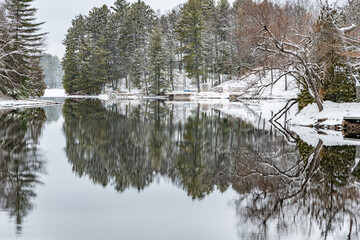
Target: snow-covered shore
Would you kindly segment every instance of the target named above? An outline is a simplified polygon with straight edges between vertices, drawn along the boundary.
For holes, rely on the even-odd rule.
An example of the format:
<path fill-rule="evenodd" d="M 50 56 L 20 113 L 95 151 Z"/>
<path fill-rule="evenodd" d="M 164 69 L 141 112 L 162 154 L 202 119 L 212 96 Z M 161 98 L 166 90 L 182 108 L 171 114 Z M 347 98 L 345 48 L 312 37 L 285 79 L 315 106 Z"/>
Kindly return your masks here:
<path fill-rule="evenodd" d="M 104 94 L 93 96 L 75 95 L 67 95 L 64 89 L 46 89 L 45 91 L 44 98 L 53 98 L 57 97 L 68 98 L 96 98 L 104 100 L 108 100 L 109 99 L 109 95 L 108 94 Z"/>
<path fill-rule="evenodd" d="M 336 131 L 332 130 L 336 126 L 341 126 L 344 116 L 360 116 L 360 104 L 356 103 L 342 103 L 324 102 L 324 110 L 320 113 L 315 104 L 309 105 L 300 112 L 295 104 L 292 109 L 278 122 L 290 132 L 294 133 L 304 141 L 311 145 L 316 146 L 319 140 L 323 141 L 324 145 L 328 146 L 343 145 L 360 145 L 360 141 L 356 141 L 349 139 L 345 139 L 341 131 Z M 269 121 L 272 116 L 285 106 L 287 99 L 281 99 L 263 100 L 259 99 L 255 100 L 244 100 L 241 102 L 231 102 L 226 97 L 226 93 L 208 93 L 204 92 L 191 99 L 193 104 L 201 103 L 203 109 L 212 109 L 217 110 L 227 115 L 241 119 L 246 122 L 261 130 L 271 131 L 275 128 Z M 39 107 L 56 104 L 56 102 L 45 100 L 22 100 L 18 101 L 12 100 L 0 99 L 0 109 L 9 109 Z M 113 101 L 108 95 L 92 96 L 67 96 L 63 90 L 57 89 L 46 90 L 44 98 L 53 98 L 57 97 L 72 98 L 96 98 L 110 101 L 109 103 Z M 177 104 L 192 104 L 188 102 L 174 102 Z M 118 102 L 126 100 L 117 98 Z M 310 128 L 315 126 L 320 128 Z"/>
<path fill-rule="evenodd" d="M 27 108 L 40 107 L 55 105 L 59 104 L 61 104 L 55 101 L 40 99 L 17 100 L 10 99 L 5 97 L 0 97 L 0 110 L 9 109 Z M 56 96 L 62 97 L 65 93 L 63 90 L 59 89 L 55 89 L 49 92 L 48 88 L 45 92 L 45 95 L 49 95 L 48 97 L 58 97 Z M 56 94 L 52 94 L 56 92 L 58 93 Z M 64 92 L 63 94 L 60 92 Z"/>
<path fill-rule="evenodd" d="M 239 79 L 234 79 L 223 83 L 214 89 L 222 89 L 227 93 L 239 95 L 239 99 L 289 99 L 296 98 L 300 92 L 298 85 L 294 78 L 290 76 L 287 77 L 279 75 L 281 74 L 277 71 L 273 71 L 272 77 L 270 71 L 267 71 L 264 75 L 260 77 L 256 74 L 252 74 L 244 76 Z"/>
<path fill-rule="evenodd" d="M 320 113 L 315 103 L 307 106 L 298 113 L 292 117 L 287 123 L 291 125 L 304 126 L 313 126 L 327 128 L 332 128 L 341 125 L 345 116 L 360 117 L 360 103 L 336 103 L 328 101 L 324 101 L 324 110 Z"/>
<path fill-rule="evenodd" d="M 56 102 L 48 100 L 31 100 L 33 99 L 27 100 L 16 100 L 0 99 L 0 110 L 3 109 L 10 109 L 25 108 L 40 107 L 53 105 L 60 104 Z"/>
<path fill-rule="evenodd" d="M 354 103 L 339 103 L 325 102 L 325 108 L 328 108 L 319 114 L 316 106 L 311 105 L 298 114 L 297 107 L 296 105 L 288 112 L 286 117 L 281 118 L 278 122 L 283 129 L 285 130 L 296 139 L 297 136 L 306 143 L 315 147 L 321 139 L 324 146 L 356 145 L 359 146 L 360 142 L 356 139 L 348 139 L 344 137 L 342 131 L 331 130 L 336 126 L 341 125 L 344 116 L 355 116 L 356 113 L 360 113 L 360 104 Z M 253 125 L 256 129 L 271 131 L 276 127 L 269 122 L 270 118 L 286 104 L 286 101 L 276 100 L 270 100 L 268 101 L 262 100 L 260 101 L 248 101 L 232 103 L 228 102 L 222 102 L 222 104 L 216 104 L 212 103 L 212 107 L 227 115 L 239 118 Z M 321 124 L 325 129 L 321 129 L 309 126 L 316 126 L 316 123 Z M 325 122 L 319 122 L 318 119 L 323 119 Z"/>

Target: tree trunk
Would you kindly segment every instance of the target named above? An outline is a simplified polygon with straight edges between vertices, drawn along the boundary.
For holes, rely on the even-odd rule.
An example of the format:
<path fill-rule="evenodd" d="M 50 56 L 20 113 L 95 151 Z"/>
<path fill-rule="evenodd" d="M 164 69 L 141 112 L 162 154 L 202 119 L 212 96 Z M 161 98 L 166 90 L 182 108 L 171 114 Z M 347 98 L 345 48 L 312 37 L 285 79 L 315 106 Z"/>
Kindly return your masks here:
<path fill-rule="evenodd" d="M 315 101 L 319 110 L 319 112 L 323 111 L 324 108 L 323 105 L 322 101 L 318 98 L 316 98 Z"/>
<path fill-rule="evenodd" d="M 174 71 L 173 65 L 173 61 L 171 58 L 170 65 L 170 79 L 172 87 L 172 91 L 174 91 L 174 76 L 173 69 Z"/>
<path fill-rule="evenodd" d="M 273 68 L 271 68 L 271 90 L 270 95 L 274 94 L 273 93 L 273 87 L 274 81 Z"/>
<path fill-rule="evenodd" d="M 157 79 L 157 92 L 159 93 L 157 93 L 159 97 L 160 95 L 160 77 L 158 74 Z"/>
<path fill-rule="evenodd" d="M 197 88 L 199 94 L 200 92 L 200 76 L 201 75 L 197 74 L 196 78 L 197 84 Z"/>
<path fill-rule="evenodd" d="M 148 89 L 148 85 L 146 81 L 145 80 L 145 85 L 146 95 L 149 95 Z"/>

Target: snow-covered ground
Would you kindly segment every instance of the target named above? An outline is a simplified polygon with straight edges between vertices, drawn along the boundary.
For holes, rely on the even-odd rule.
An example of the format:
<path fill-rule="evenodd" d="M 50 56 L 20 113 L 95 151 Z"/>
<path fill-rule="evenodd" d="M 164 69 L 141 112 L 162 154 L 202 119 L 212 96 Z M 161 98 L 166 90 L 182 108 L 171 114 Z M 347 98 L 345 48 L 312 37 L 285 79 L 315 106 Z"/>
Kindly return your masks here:
<path fill-rule="evenodd" d="M 206 83 L 201 83 L 201 92 L 197 94 L 197 88 L 194 80 L 188 78 L 184 72 L 175 71 L 174 88 L 174 93 L 184 93 L 184 91 L 190 91 L 192 94 L 191 101 L 198 101 L 204 99 L 229 99 L 229 96 L 233 94 L 239 95 L 243 99 L 287 99 L 296 98 L 299 92 L 297 82 L 290 76 L 280 76 L 279 71 L 273 71 L 273 78 L 274 84 L 272 84 L 271 76 L 271 72 L 269 71 L 262 75 L 254 74 L 247 75 L 240 78 L 223 75 L 221 77 L 222 84 L 212 88 L 212 84 L 218 83 L 217 76 L 210 76 L 214 78 Z M 125 82 L 121 81 L 119 85 L 120 91 L 112 92 L 110 88 L 107 89 L 108 95 L 113 95 L 113 98 L 120 99 L 142 98 L 145 93 L 138 89 L 132 87 L 130 92 L 125 86 Z"/>
<path fill-rule="evenodd" d="M 106 100 L 109 98 L 108 94 L 103 94 L 95 96 L 91 96 L 75 95 L 67 95 L 64 89 L 46 89 L 43 97 L 46 98 L 58 97 L 71 98 L 96 98 L 104 100 Z"/>
<path fill-rule="evenodd" d="M 212 109 L 218 110 L 224 114 L 240 118 L 245 121 L 250 123 L 256 127 L 266 130 L 273 129 L 273 126 L 268 122 L 274 114 L 284 107 L 288 99 L 296 98 L 299 92 L 297 84 L 294 79 L 288 76 L 285 81 L 285 77 L 277 77 L 278 73 L 274 70 L 272 78 L 278 81 L 271 87 L 271 75 L 268 71 L 260 80 L 258 75 L 249 75 L 240 79 L 233 79 L 229 80 L 225 77 L 228 81 L 214 88 L 203 84 L 202 87 L 208 90 L 200 93 L 194 93 L 190 100 L 194 103 L 199 103 Z M 298 113 L 297 104 L 283 117 L 278 121 L 281 125 L 286 126 L 290 132 L 294 132 L 309 144 L 316 145 L 319 140 L 323 141 L 325 145 L 360 145 L 360 142 L 344 139 L 341 132 L 330 130 L 317 130 L 309 126 L 315 126 L 325 128 L 333 128 L 336 126 L 341 126 L 344 116 L 349 116 L 360 117 L 360 103 L 342 103 L 324 102 L 324 110 L 321 112 L 318 111 L 316 104 L 311 104 Z M 146 99 L 139 91 L 135 89 L 130 92 L 123 91 L 115 95 L 111 92 L 97 96 L 68 96 L 63 89 L 46 89 L 44 98 L 59 97 L 84 98 L 96 98 L 106 100 L 118 100 L 118 101 Z M 17 101 L 4 100 L 0 102 L 0 108 L 10 108 L 27 107 L 48 105 L 52 102 L 39 100 Z M 182 92 L 186 89 L 193 89 L 194 85 L 185 75 L 180 73 L 176 85 L 176 92 Z M 228 99 L 231 94 L 241 95 L 242 102 L 231 103 Z"/>
<path fill-rule="evenodd" d="M 339 131 L 329 130 L 317 130 L 314 128 L 305 127 L 299 126 L 288 126 L 289 130 L 294 132 L 299 136 L 301 140 L 314 147 L 318 144 L 319 140 L 321 140 L 322 141 L 324 146 L 351 146 L 360 145 L 360 141 L 356 139 L 350 139 L 344 138 L 343 134 Z"/>
<path fill-rule="evenodd" d="M 311 125 L 315 126 L 319 119 L 325 121 L 318 123 L 321 126 L 328 127 L 342 124 L 343 118 L 345 116 L 360 116 L 360 104 L 356 103 L 339 103 L 325 102 L 324 104 L 325 110 L 319 114 L 316 105 L 311 105 L 306 108 L 302 112 L 298 113 L 296 105 L 282 118 L 277 122 L 287 130 L 289 134 L 294 134 L 294 137 L 298 136 L 309 145 L 316 146 L 320 139 L 325 146 L 352 145 L 360 145 L 360 140 L 344 138 L 342 132 L 328 129 L 319 129 L 308 127 Z M 269 121 L 272 116 L 285 106 L 286 101 L 282 100 L 260 100 L 258 101 L 248 101 L 232 103 L 223 101 L 221 104 L 216 104 L 212 101 L 212 107 L 230 116 L 237 117 L 246 122 L 250 123 L 256 128 L 262 130 L 270 130 L 275 128 Z"/>
<path fill-rule="evenodd" d="M 58 104 L 57 102 L 49 100 L 38 99 L 20 100 L 12 100 L 5 98 L 0 98 L 0 109 L 12 109 L 23 108 L 40 107 Z M 75 98 L 96 98 L 104 100 L 110 99 L 109 98 L 108 94 L 104 94 L 96 96 L 70 96 L 66 94 L 64 89 L 46 89 L 43 97 L 46 98 L 52 98 L 61 97 L 68 98 L 66 97 Z"/>
<path fill-rule="evenodd" d="M 46 88 L 45 93 L 43 97 L 65 97 L 67 96 L 64 89 L 47 89 Z"/>
<path fill-rule="evenodd" d="M 273 78 L 271 76 L 271 72 L 267 71 L 264 75 L 260 76 L 257 74 L 252 74 L 244 76 L 240 79 L 236 79 L 225 82 L 216 88 L 223 88 L 224 91 L 230 93 L 237 93 L 242 96 L 239 98 L 246 99 L 248 98 L 253 99 L 287 99 L 296 98 L 299 93 L 299 89 L 298 85 L 293 77 L 289 76 L 285 77 L 280 75 L 279 71 L 273 71 Z M 272 79 L 273 79 L 273 84 L 272 83 Z"/>
<path fill-rule="evenodd" d="M 295 115 L 291 117 L 292 118 L 287 122 L 292 125 L 305 126 L 313 126 L 330 127 L 342 124 L 343 118 L 346 116 L 360 117 L 360 103 L 337 103 L 326 101 L 324 104 L 324 110 L 320 113 L 315 103 L 307 106 L 302 111 Z"/>
<path fill-rule="evenodd" d="M 0 109 L 12 109 L 23 108 L 40 107 L 52 105 L 59 104 L 59 103 L 53 101 L 43 100 L 31 100 L 33 99 L 27 100 L 11 100 L 1 99 L 0 102 Z"/>

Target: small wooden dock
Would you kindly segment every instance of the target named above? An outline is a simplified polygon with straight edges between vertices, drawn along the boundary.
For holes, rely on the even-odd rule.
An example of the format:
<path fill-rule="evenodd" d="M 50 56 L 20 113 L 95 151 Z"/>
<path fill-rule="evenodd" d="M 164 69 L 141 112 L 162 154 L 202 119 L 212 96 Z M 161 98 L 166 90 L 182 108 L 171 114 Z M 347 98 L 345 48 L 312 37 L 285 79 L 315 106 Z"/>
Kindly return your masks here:
<path fill-rule="evenodd" d="M 195 95 L 194 94 L 190 92 L 184 92 L 182 93 L 166 93 L 165 96 L 171 101 L 190 101 L 191 96 Z"/>
<path fill-rule="evenodd" d="M 345 116 L 343 119 L 343 123 L 342 125 L 343 129 L 343 133 L 345 137 L 351 137 L 356 136 L 356 139 L 360 134 L 360 117 L 352 116 Z"/>

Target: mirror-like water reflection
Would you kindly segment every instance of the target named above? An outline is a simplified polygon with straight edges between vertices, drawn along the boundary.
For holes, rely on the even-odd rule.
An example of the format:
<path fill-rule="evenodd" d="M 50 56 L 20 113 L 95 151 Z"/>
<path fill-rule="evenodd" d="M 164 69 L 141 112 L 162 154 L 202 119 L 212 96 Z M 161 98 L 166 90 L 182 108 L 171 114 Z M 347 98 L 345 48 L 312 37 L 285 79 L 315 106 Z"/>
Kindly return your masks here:
<path fill-rule="evenodd" d="M 278 132 L 265 124 L 254 124 L 247 120 L 251 117 L 235 118 L 223 114 L 219 106 L 191 103 L 169 103 L 157 101 L 107 103 L 94 99 L 67 99 L 63 107 L 56 106 L 43 109 L 28 109 L 2 112 L 0 116 L 1 162 L 1 176 L 0 201 L 2 210 L 12 219 L 16 219 L 17 233 L 14 237 L 28 239 L 77 239 L 78 234 L 89 239 L 94 239 L 102 223 L 98 222 L 90 229 L 95 212 L 105 210 L 106 202 L 114 209 L 106 217 L 118 219 L 107 223 L 110 228 L 120 222 L 129 227 L 117 232 L 115 228 L 102 235 L 109 239 L 116 239 L 127 236 L 127 239 L 144 239 L 140 231 L 133 231 L 136 227 L 145 229 L 149 222 L 147 216 L 155 223 L 168 219 L 158 230 L 173 229 L 161 234 L 154 229 L 143 232 L 151 239 L 187 239 L 191 237 L 198 239 L 307 239 L 357 239 L 359 226 L 357 209 L 360 205 L 359 183 L 360 171 L 358 164 L 360 157 L 360 148 L 355 146 L 327 146 L 320 139 L 317 145 L 312 146 L 299 139 L 290 142 Z M 192 212 L 202 208 L 207 211 L 184 216 L 180 213 L 163 213 L 171 203 L 168 198 L 175 189 L 181 189 L 186 198 L 171 200 L 179 206 L 179 211 L 188 212 L 187 201 L 193 201 Z M 77 234 L 58 232 L 54 228 L 69 229 L 68 222 L 70 218 L 81 218 L 83 227 Z M 87 207 L 86 201 L 92 202 L 91 198 L 80 197 L 91 194 L 98 205 L 94 207 Z M 145 202 L 153 205 L 158 214 L 141 207 Z M 123 215 L 126 210 L 116 211 L 121 207 L 136 209 L 131 212 L 132 217 Z M 186 224 L 193 219 L 201 219 L 202 227 Z M 68 212 L 65 216 L 47 215 L 47 212 Z M 44 162 L 49 164 L 49 175 L 44 175 L 45 169 Z M 120 202 L 130 198 L 132 203 L 121 206 Z M 80 206 L 86 214 L 72 208 L 76 205 Z M 226 210 L 216 211 L 217 206 L 226 206 Z M 45 215 L 54 221 L 44 222 Z M 162 195 L 156 190 L 155 185 L 162 189 Z M 36 186 L 42 186 L 37 197 Z M 246 106 L 235 104 L 240 110 Z M 24 224 L 27 230 L 20 230 Z M 66 168 L 71 168 L 70 176 Z M 103 192 L 102 187 L 111 193 Z M 149 193 L 153 194 L 149 201 Z"/>
<path fill-rule="evenodd" d="M 39 178 L 39 174 L 43 172 L 44 168 L 44 163 L 38 150 L 39 139 L 46 118 L 44 110 L 40 108 L 38 109 L 29 109 L 6 111 L 0 113 L 0 206 L 2 210 L 7 212 L 11 218 L 15 219 L 17 227 L 16 231 L 21 234 L 23 218 L 27 216 L 33 207 L 32 200 L 36 195 L 34 188 L 36 184 L 40 184 Z"/>

